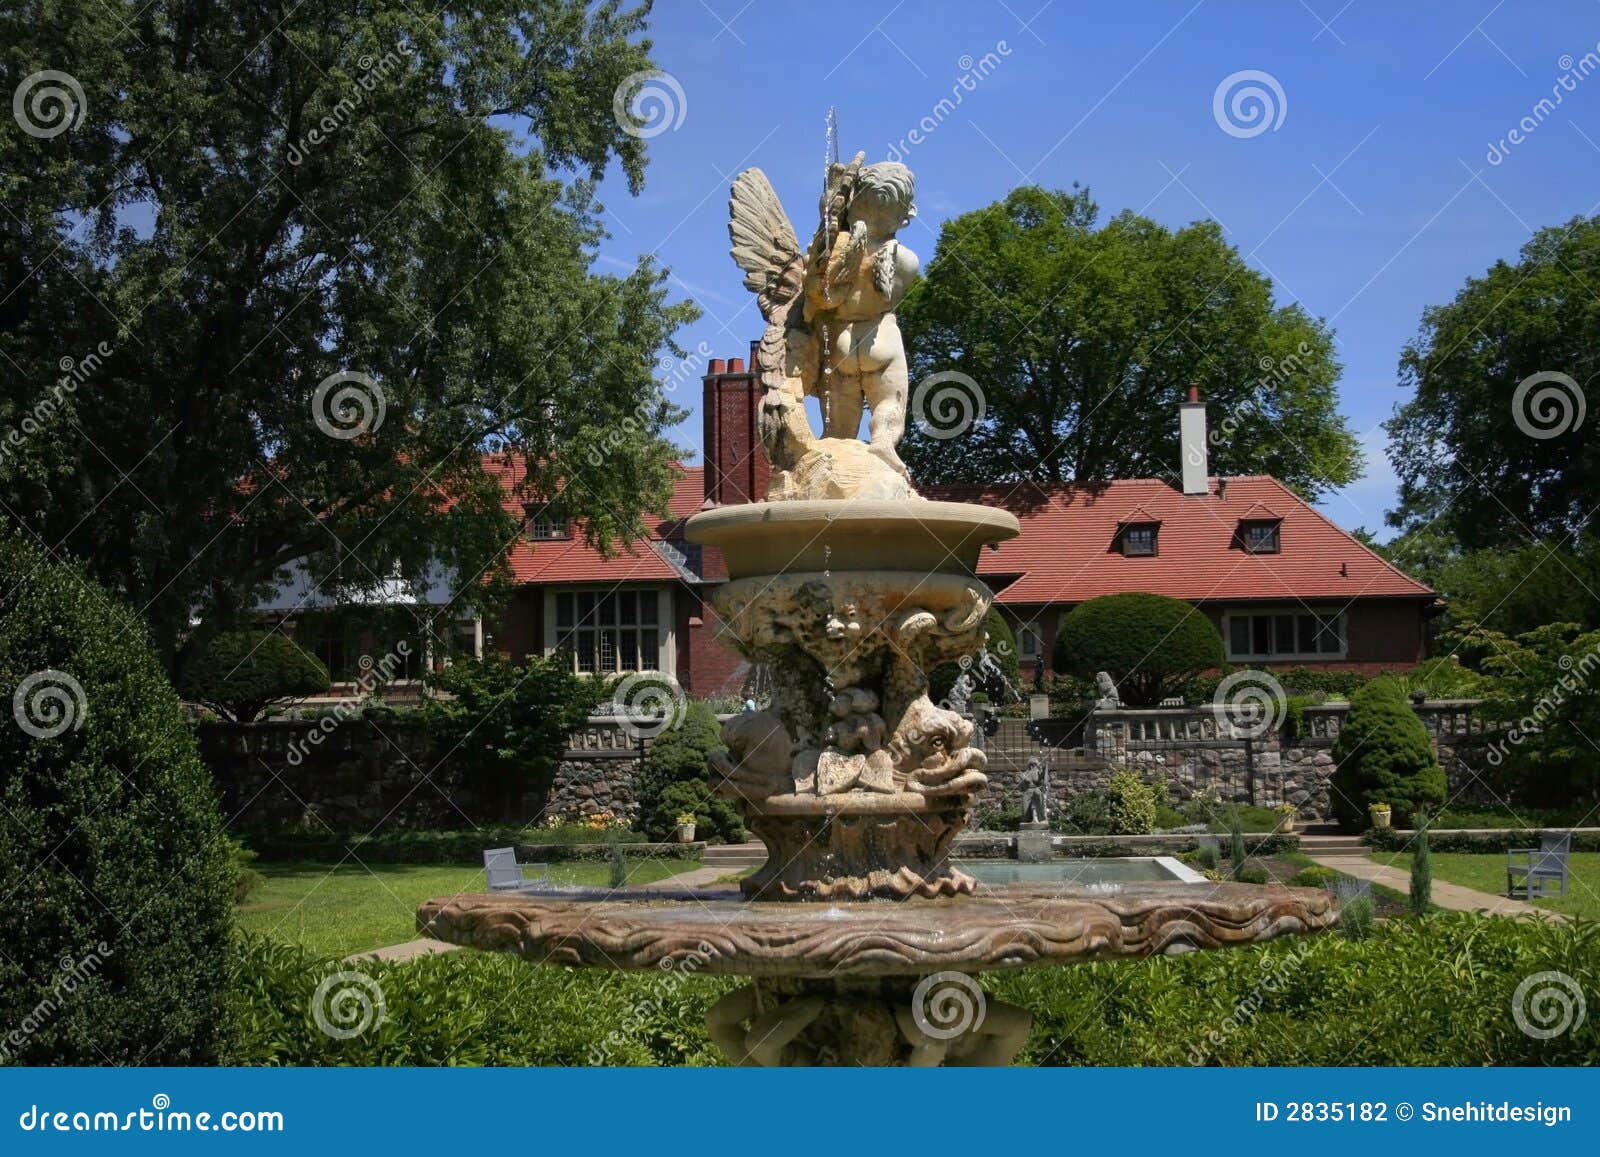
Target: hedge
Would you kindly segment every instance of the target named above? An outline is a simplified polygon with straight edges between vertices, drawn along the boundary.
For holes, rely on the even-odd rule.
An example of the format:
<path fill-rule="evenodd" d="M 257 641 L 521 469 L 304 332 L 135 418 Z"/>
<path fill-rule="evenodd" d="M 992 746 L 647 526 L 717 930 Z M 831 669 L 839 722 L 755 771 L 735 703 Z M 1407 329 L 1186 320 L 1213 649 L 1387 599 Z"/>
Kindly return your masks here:
<path fill-rule="evenodd" d="M 1429 736 L 1397 680 L 1384 675 L 1371 681 L 1354 697 L 1331 752 L 1336 767 L 1330 782 L 1330 803 L 1334 817 L 1344 831 L 1362 831 L 1369 823 L 1368 806 L 1379 801 L 1391 805 L 1399 822 L 1408 822 L 1418 809 L 1436 810 L 1446 801 L 1447 781 Z"/>
<path fill-rule="evenodd" d="M 135 614 L 78 569 L 50 562 L 15 539 L 0 539 L 0 689 L 13 712 L 0 727 L 0 1028 L 0 1060 L 26 1064 L 211 1064 L 225 1044 L 224 992 L 235 869 L 211 784 L 180 706 Z"/>
<path fill-rule="evenodd" d="M 1600 925 L 1441 913 L 1421 919 L 1382 920 L 1359 942 L 1334 934 L 1290 938 L 1255 948 L 983 974 L 986 993 L 1030 1010 L 1034 1026 L 1018 1063 L 1040 1065 L 1572 1065 L 1600 1063 L 1600 1017 L 1543 1041 L 1522 1032 L 1513 1016 L 1514 993 L 1525 978 L 1540 972 L 1563 972 L 1585 992 L 1600 991 Z M 233 1063 L 288 1065 L 587 1065 L 694 1065 L 724 1063 L 703 1030 L 705 1008 L 744 978 L 575 970 L 471 951 L 431 956 L 400 964 L 319 960 L 300 950 L 253 938 L 243 941 L 234 974 L 234 1016 L 240 1030 Z M 312 996 L 328 977 L 358 969 L 383 996 L 383 1021 L 348 1039 L 334 1039 L 317 1028 Z"/>
<path fill-rule="evenodd" d="M 1429 827 L 1429 846 L 1432 853 L 1499 854 L 1513 848 L 1538 847 L 1542 835 L 1571 835 L 1573 852 L 1600 852 L 1600 828 L 1574 829 L 1555 829 L 1451 830 Z M 1363 837 L 1364 842 L 1377 850 L 1402 852 L 1411 850 L 1414 831 L 1390 828 L 1372 828 Z"/>
<path fill-rule="evenodd" d="M 1130 706 L 1154 706 L 1198 673 L 1224 664 L 1221 635 L 1205 614 L 1186 601 L 1146 592 L 1127 592 L 1093 598 L 1075 607 L 1060 620 L 1053 655 L 1053 668 L 1058 671 L 1091 681 L 1099 670 L 1109 673 L 1118 686 L 1123 701 Z"/>

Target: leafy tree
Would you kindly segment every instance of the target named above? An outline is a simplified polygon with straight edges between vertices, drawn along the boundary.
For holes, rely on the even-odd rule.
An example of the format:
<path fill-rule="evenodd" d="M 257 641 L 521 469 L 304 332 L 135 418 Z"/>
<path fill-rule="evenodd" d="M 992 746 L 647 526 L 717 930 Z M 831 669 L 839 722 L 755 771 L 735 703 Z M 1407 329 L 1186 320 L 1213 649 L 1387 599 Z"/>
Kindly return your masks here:
<path fill-rule="evenodd" d="M 231 905 L 237 877 L 209 775 L 200 761 L 194 738 L 136 616 L 75 568 L 55 563 L 15 537 L 0 540 L 0 684 L 18 716 L 0 728 L 0 1018 L 0 1064 L 217 1064 L 226 1045 Z"/>
<path fill-rule="evenodd" d="M 1062 617 L 1057 633 L 1054 654 L 1054 669 L 1090 680 L 1102 670 L 1112 676 L 1125 703 L 1131 706 L 1154 706 L 1189 678 L 1225 662 L 1220 634 L 1207 617 L 1185 601 L 1145 592 L 1126 592 L 1087 600 Z"/>
<path fill-rule="evenodd" d="M 1486 672 L 1497 677 L 1493 692 L 1484 704 L 1485 717 L 1507 725 L 1486 748 L 1484 773 L 1517 802 L 1536 807 L 1567 807 L 1600 802 L 1600 757 L 1595 746 L 1600 740 L 1600 630 L 1584 632 L 1574 623 L 1553 623 L 1513 637 L 1494 631 L 1473 632 L 1485 647 L 1482 664 Z"/>
<path fill-rule="evenodd" d="M 331 686 L 327 667 L 279 631 L 264 632 L 240 630 L 217 634 L 186 666 L 181 686 L 183 695 L 239 722 L 252 722 L 273 702 L 322 693 Z"/>
<path fill-rule="evenodd" d="M 530 818 L 520 813 L 519 802 L 530 793 L 543 800 L 550 790 L 569 736 L 583 724 L 605 694 L 602 682 L 573 674 L 564 656 L 532 657 L 518 664 L 496 654 L 479 660 L 459 661 L 429 679 L 430 688 L 449 697 L 426 700 L 423 708 L 441 757 L 460 763 L 465 783 L 498 804 L 494 820 L 522 821 Z"/>
<path fill-rule="evenodd" d="M 1368 806 L 1379 801 L 1390 804 L 1400 827 L 1412 821 L 1419 809 L 1437 810 L 1445 801 L 1447 785 L 1426 729 L 1410 705 L 1398 680 L 1381 675 L 1355 694 L 1332 753 L 1336 768 L 1330 784 L 1330 806 L 1341 828 L 1359 831 L 1368 824 Z"/>
<path fill-rule="evenodd" d="M 294 559 L 305 558 L 327 589 L 369 588 L 399 575 L 419 583 L 433 560 L 468 579 L 474 600 L 491 597 L 504 577 L 505 544 L 517 528 L 484 461 L 485 450 L 521 451 L 516 481 L 532 502 L 554 497 L 596 545 L 639 532 L 643 509 L 665 509 L 675 451 L 661 435 L 681 415 L 652 379 L 692 306 L 667 304 L 665 273 L 647 260 L 621 278 L 590 272 L 604 228 L 593 185 L 614 161 L 638 192 L 646 150 L 612 109 L 623 79 L 651 67 L 644 8 L 571 0 L 428 5 L 405 0 L 310 0 L 289 6 L 108 0 L 92 4 L 10 4 L 0 14 L 0 87 L 10 94 L 40 69 L 68 72 L 85 92 L 74 127 L 50 136 L 28 133 L 19 117 L 0 117 L 0 427 L 26 434 L 0 452 L 0 500 L 46 542 L 86 560 L 92 574 L 145 611 L 168 669 L 176 669 L 192 615 L 224 628 Z"/>
<path fill-rule="evenodd" d="M 695 814 L 698 837 L 739 843 L 746 837 L 743 823 L 735 804 L 714 793 L 707 758 L 711 752 L 724 748 L 716 715 L 708 704 L 694 699 L 651 743 L 637 784 L 641 828 L 655 841 L 671 840 L 679 814 Z"/>
<path fill-rule="evenodd" d="M 1360 476 L 1359 446 L 1338 413 L 1334 385 L 1339 373 L 1330 332 L 1297 306 L 1274 306 L 1269 279 L 1248 266 L 1212 221 L 1174 231 L 1128 211 L 1097 228 L 1099 209 L 1087 190 L 1054 191 L 1024 186 L 997 203 L 945 222 L 925 276 L 898 311 L 912 361 L 912 415 L 928 418 L 930 431 L 913 421 L 900 451 L 917 477 L 928 482 L 1059 481 L 1171 475 L 1178 467 L 1175 407 L 1195 383 L 1211 407 L 1211 467 L 1218 473 L 1271 473 L 1310 498 Z M 961 453 L 951 455 L 933 384 L 920 396 L 916 383 L 946 370 L 968 374 L 982 391 L 987 417 L 961 436 Z"/>
<path fill-rule="evenodd" d="M 1600 497 L 1600 441 L 1593 436 L 1593 415 L 1580 425 L 1580 407 L 1590 410 L 1600 362 L 1594 336 L 1600 325 L 1600 304 L 1591 287 L 1600 279 L 1600 218 L 1576 218 L 1563 226 L 1543 229 L 1526 243 L 1517 262 L 1498 261 L 1483 276 L 1470 278 L 1452 302 L 1425 310 L 1419 336 L 1401 353 L 1400 381 L 1416 392 L 1387 425 L 1393 463 L 1401 481 L 1400 507 L 1390 521 L 1409 530 L 1439 521 L 1465 549 L 1523 545 L 1531 535 L 1559 542 L 1586 522 Z M 1528 381 L 1537 374 L 1562 374 L 1567 380 Z"/>

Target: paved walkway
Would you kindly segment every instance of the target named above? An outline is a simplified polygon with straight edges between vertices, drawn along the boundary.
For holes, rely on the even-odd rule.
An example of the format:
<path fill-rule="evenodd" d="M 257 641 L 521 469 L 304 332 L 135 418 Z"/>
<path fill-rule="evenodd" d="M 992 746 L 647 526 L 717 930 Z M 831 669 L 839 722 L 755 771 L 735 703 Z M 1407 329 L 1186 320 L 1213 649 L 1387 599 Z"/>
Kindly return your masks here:
<path fill-rule="evenodd" d="M 1532 915 L 1548 920 L 1566 920 L 1566 915 L 1537 907 L 1524 901 L 1493 895 L 1442 880 L 1435 876 L 1432 886 L 1432 903 L 1441 908 L 1460 911 L 1476 911 L 1503 916 Z M 1330 851 L 1319 853 L 1308 846 L 1304 850 L 1317 863 L 1345 874 L 1394 889 L 1404 894 L 1409 892 L 1409 873 L 1405 870 L 1376 863 L 1368 859 L 1366 852 Z"/>

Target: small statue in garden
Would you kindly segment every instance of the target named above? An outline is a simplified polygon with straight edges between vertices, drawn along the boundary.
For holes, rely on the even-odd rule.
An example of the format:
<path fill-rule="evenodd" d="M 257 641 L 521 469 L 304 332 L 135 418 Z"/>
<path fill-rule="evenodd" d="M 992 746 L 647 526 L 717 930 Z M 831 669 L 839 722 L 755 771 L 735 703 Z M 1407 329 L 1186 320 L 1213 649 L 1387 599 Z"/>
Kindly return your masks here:
<path fill-rule="evenodd" d="M 1022 822 L 1026 824 L 1048 824 L 1050 783 L 1048 767 L 1040 757 L 1034 755 L 1029 761 L 1021 777 L 1023 787 L 1022 812 Z"/>
<path fill-rule="evenodd" d="M 1121 707 L 1122 703 L 1117 686 L 1108 672 L 1101 671 L 1096 674 L 1096 680 L 1097 697 L 1095 705 L 1097 709 L 1113 709 Z"/>

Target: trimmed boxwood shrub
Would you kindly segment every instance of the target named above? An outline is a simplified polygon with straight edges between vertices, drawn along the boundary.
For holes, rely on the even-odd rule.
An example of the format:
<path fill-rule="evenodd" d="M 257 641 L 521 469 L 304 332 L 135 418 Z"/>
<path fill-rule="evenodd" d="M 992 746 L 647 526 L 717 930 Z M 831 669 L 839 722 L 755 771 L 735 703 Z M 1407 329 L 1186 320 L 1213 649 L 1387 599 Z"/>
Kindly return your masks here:
<path fill-rule="evenodd" d="M 743 841 L 746 832 L 738 811 L 730 801 L 713 793 L 707 755 L 724 747 L 718 721 L 709 704 L 691 700 L 676 719 L 651 742 L 638 779 L 639 826 L 650 839 L 664 841 L 674 837 L 678 814 L 694 813 L 697 839 L 715 839 L 730 843 Z"/>
<path fill-rule="evenodd" d="M 1567 829 L 1514 829 L 1499 831 L 1460 831 L 1442 830 L 1430 824 L 1429 837 L 1430 850 L 1435 853 L 1499 854 L 1514 848 L 1537 847 L 1543 834 L 1569 834 Z M 1363 835 L 1363 842 L 1378 850 L 1407 852 L 1412 850 L 1413 831 L 1405 830 L 1371 828 Z M 1573 852 L 1600 852 L 1600 829 L 1570 831 Z"/>
<path fill-rule="evenodd" d="M 1160 793 L 1141 779 L 1138 774 L 1130 770 L 1119 770 L 1111 776 L 1106 790 L 1110 835 L 1137 835 L 1148 834 L 1154 831 Z"/>
<path fill-rule="evenodd" d="M 1208 618 L 1188 602 L 1151 593 L 1128 592 L 1089 599 L 1061 618 L 1053 654 L 1055 670 L 1092 681 L 1098 671 L 1107 671 L 1117 684 L 1122 699 L 1128 706 L 1155 706 L 1193 676 L 1225 662 L 1221 636 Z"/>
<path fill-rule="evenodd" d="M 1344 831 L 1361 831 L 1369 824 L 1368 805 L 1377 802 L 1390 803 L 1398 826 L 1407 826 L 1419 808 L 1437 810 L 1446 798 L 1447 784 L 1426 730 L 1395 679 L 1386 676 L 1374 679 L 1355 695 L 1331 754 L 1337 766 L 1330 784 L 1330 803 L 1335 818 Z"/>
<path fill-rule="evenodd" d="M 1548 1040 L 1528 1036 L 1514 1018 L 1514 993 L 1525 977 L 1545 970 L 1566 973 L 1585 993 L 1600 990 L 1600 924 L 1516 920 L 1441 912 L 1425 918 L 1378 921 L 1360 941 L 1332 934 L 1287 938 L 1259 947 L 986 973 L 982 985 L 991 997 L 1026 1007 L 1034 1022 L 1018 1064 L 1147 1066 L 1216 1065 L 1589 1065 L 1600 1063 L 1600 1019 L 1593 1017 Z M 250 937 L 243 943 L 234 991 L 239 1037 L 234 1063 L 286 1065 L 669 1065 L 726 1063 L 706 1038 L 703 1017 L 710 1003 L 748 979 L 679 972 L 625 973 L 543 966 L 496 953 L 448 952 L 404 963 L 320 961 L 301 950 Z M 336 1040 L 317 1028 L 311 1003 L 321 981 L 357 966 L 383 991 L 385 1019 L 350 1039 Z M 1473 967 L 1441 966 L 1468 957 Z"/>
<path fill-rule="evenodd" d="M 281 633 L 244 630 L 216 634 L 185 666 L 179 687 L 186 698 L 211 708 L 229 719 L 240 722 L 252 722 L 273 703 L 323 693 L 330 687 L 330 676 L 324 664 Z"/>
<path fill-rule="evenodd" d="M 235 869 L 209 778 L 174 693 L 147 642 L 141 621 L 76 568 L 53 563 L 14 538 L 0 540 L 0 687 L 12 708 L 0 727 L 0 1013 L 0 1059 L 26 1064 L 185 1064 L 214 1062 L 224 1045 L 226 967 Z"/>

